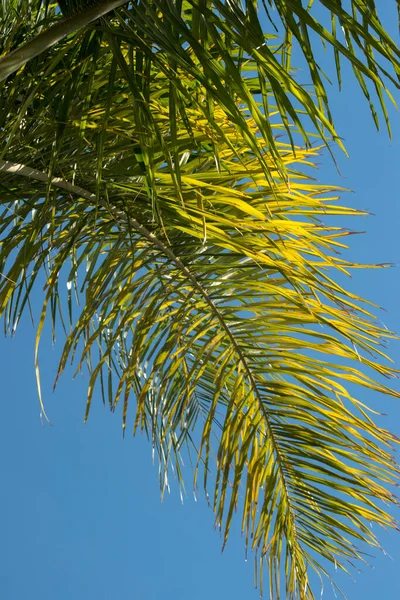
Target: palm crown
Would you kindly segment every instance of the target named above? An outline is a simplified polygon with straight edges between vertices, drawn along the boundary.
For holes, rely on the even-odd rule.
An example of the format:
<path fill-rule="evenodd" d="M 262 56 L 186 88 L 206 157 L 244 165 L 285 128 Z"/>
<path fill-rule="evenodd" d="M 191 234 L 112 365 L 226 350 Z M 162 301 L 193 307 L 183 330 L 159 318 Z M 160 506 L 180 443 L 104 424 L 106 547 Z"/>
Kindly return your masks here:
<path fill-rule="evenodd" d="M 371 82 L 389 127 L 384 95 L 397 83 L 400 51 L 381 25 L 374 1 L 352 0 L 349 13 L 336 0 L 313 3 L 330 17 L 330 28 L 299 1 L 242 2 L 213 0 L 59 3 L 16 0 L 0 4 L 0 25 L 4 35 L 0 65 L 0 184 L 1 190 L 0 305 L 7 331 L 15 329 L 36 281 L 45 277 L 44 303 L 37 325 L 36 365 L 40 393 L 38 345 L 46 316 L 66 333 L 58 376 L 69 359 L 90 371 L 86 418 L 95 392 L 114 410 L 121 405 L 123 431 L 127 427 L 130 398 L 135 398 L 134 431 L 145 430 L 159 456 L 161 489 L 168 487 L 168 472 L 173 468 L 183 486 L 181 459 L 189 453 L 194 462 L 195 486 L 204 485 L 226 542 L 234 512 L 240 510 L 246 543 L 267 566 L 272 595 L 278 596 L 280 575 L 284 569 L 287 598 L 312 598 L 307 569 L 311 566 L 329 575 L 329 562 L 345 568 L 361 555 L 356 542 L 378 543 L 367 522 L 394 527 L 395 521 L 379 504 L 396 501 L 389 488 L 399 473 L 391 453 L 395 437 L 375 424 L 360 397 L 363 388 L 399 396 L 381 381 L 397 374 L 385 361 L 385 342 L 393 336 L 379 324 L 366 302 L 337 284 L 334 274 L 357 267 L 342 256 L 348 231 L 329 224 L 329 216 L 361 214 L 341 204 L 338 188 L 318 184 L 307 174 L 321 148 L 333 138 L 341 145 L 333 124 L 313 39 L 319 37 L 333 49 L 339 82 L 341 59 L 349 60 L 378 125 L 378 118 L 369 89 Z M 300 85 L 290 64 L 295 44 L 308 61 L 312 90 Z M 266 34 L 258 8 L 276 25 L 276 32 Z"/>

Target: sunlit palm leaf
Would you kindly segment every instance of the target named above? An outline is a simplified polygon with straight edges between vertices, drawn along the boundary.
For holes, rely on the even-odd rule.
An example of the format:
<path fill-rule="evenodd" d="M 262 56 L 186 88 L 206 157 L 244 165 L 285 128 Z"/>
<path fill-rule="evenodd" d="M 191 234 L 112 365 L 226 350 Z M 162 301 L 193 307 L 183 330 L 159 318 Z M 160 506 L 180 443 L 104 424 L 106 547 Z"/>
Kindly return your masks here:
<path fill-rule="evenodd" d="M 307 569 L 311 566 L 327 572 L 331 563 L 346 569 L 353 559 L 362 557 L 362 543 L 378 545 L 369 523 L 395 527 L 394 519 L 381 508 L 381 502 L 395 502 L 389 487 L 398 474 L 391 452 L 395 437 L 375 425 L 362 401 L 363 389 L 399 396 L 381 381 L 397 374 L 385 361 L 385 343 L 393 336 L 370 314 L 368 305 L 336 283 L 335 273 L 347 274 L 354 266 L 341 255 L 348 232 L 329 224 L 329 216 L 360 214 L 337 201 L 340 190 L 320 185 L 305 174 L 318 154 L 318 148 L 293 147 L 279 118 L 283 101 L 272 82 L 255 76 L 261 59 L 250 60 L 246 48 L 238 47 L 241 11 L 235 2 L 219 6 L 240 20 L 235 34 L 215 34 L 215 17 L 203 20 L 200 12 L 217 3 L 182 3 L 185 25 L 198 43 L 187 47 L 174 3 L 140 2 L 135 17 L 121 10 L 110 20 L 65 39 L 2 83 L 0 121 L 0 197 L 3 210 L 0 227 L 0 307 L 7 331 L 15 331 L 37 277 L 45 278 L 45 299 L 38 327 L 37 348 L 46 315 L 50 318 L 54 332 L 62 326 L 65 332 L 59 375 L 71 359 L 79 371 L 86 363 L 90 374 L 86 415 L 94 397 L 101 394 L 113 411 L 121 406 L 123 430 L 129 425 L 129 404 L 136 401 L 130 427 L 147 432 L 160 459 L 161 488 L 166 490 L 171 467 L 182 484 L 181 459 L 189 452 L 195 462 L 195 484 L 205 486 L 226 542 L 235 510 L 240 511 L 246 543 L 267 566 L 272 596 L 278 597 L 280 574 L 284 572 L 286 598 L 312 598 Z M 3 10 L 4 27 L 19 46 L 29 35 Z M 248 2 L 247 32 L 256 18 Z M 207 63 L 208 58 L 215 45 L 217 59 Z M 293 145 L 300 135 L 292 126 Z M 229 86 L 220 85 L 229 71 Z M 271 119 L 262 117 L 267 106 Z M 264 98 L 257 98 L 261 84 Z"/>
<path fill-rule="evenodd" d="M 75 42 L 79 44 L 84 30 L 106 32 L 105 39 L 114 53 L 122 40 L 128 45 L 132 56 L 138 52 L 169 75 L 171 100 L 175 106 L 170 118 L 173 125 L 175 109 L 185 110 L 184 98 L 189 94 L 193 104 L 204 91 L 208 100 L 207 104 L 197 103 L 197 109 L 203 110 L 212 127 L 217 126 L 210 111 L 215 101 L 262 162 L 262 150 L 257 142 L 249 133 L 244 115 L 238 110 L 237 99 L 246 106 L 262 134 L 276 165 L 283 170 L 269 120 L 268 92 L 272 91 L 281 119 L 290 135 L 290 123 L 294 122 L 308 145 L 309 140 L 296 107 L 300 105 L 324 141 L 333 138 L 342 145 L 332 122 L 322 73 L 315 55 L 319 51 L 311 40 L 316 36 L 332 47 L 335 55 L 338 79 L 341 84 L 341 58 L 350 61 L 358 81 L 369 103 L 377 126 L 379 117 L 367 85 L 373 84 L 388 127 L 389 123 L 384 96 L 389 84 L 398 87 L 400 56 L 398 47 L 382 26 L 374 1 L 352 0 L 349 13 L 340 3 L 326 0 L 311 3 L 305 9 L 301 0 L 270 0 L 260 3 L 255 0 L 237 1 L 205 0 L 143 0 L 139 3 L 110 0 L 64 3 L 63 8 L 70 5 L 74 8 L 64 21 L 49 2 L 37 0 L 32 2 L 15 2 L 15 13 L 8 7 L 3 9 L 4 21 L 17 14 L 32 16 L 32 7 L 42 8 L 42 18 L 37 19 L 26 46 L 15 32 L 10 33 L 11 46 L 6 43 L 0 63 L 0 81 L 33 58 L 74 33 Z M 303 52 L 310 70 L 314 93 L 305 89 L 287 69 L 295 41 Z M 281 59 L 263 25 L 270 17 L 269 4 L 277 20 L 277 31 L 285 31 L 284 51 Z M 262 108 L 254 101 L 254 88 L 241 76 L 247 60 L 251 60 L 257 86 L 263 100 Z M 183 83 L 188 76 L 192 83 L 190 91 Z M 324 24 L 324 11 L 331 26 L 329 31 Z M 17 32 L 21 30 L 19 21 L 15 19 Z M 103 15 L 103 20 L 93 23 L 94 19 Z M 135 85 L 137 98 L 141 87 Z M 13 25 L 4 25 L 5 31 Z M 63 51 L 57 44 L 56 51 Z"/>

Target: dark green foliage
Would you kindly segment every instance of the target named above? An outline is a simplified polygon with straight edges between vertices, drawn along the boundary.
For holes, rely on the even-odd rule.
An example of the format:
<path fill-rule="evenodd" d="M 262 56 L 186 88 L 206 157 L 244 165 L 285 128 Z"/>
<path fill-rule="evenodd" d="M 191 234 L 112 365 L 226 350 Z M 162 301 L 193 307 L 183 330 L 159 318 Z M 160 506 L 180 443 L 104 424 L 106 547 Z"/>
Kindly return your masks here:
<path fill-rule="evenodd" d="M 59 0 L 58 4 L 59 4 L 62 14 L 67 17 L 93 5 L 98 4 L 102 1 L 100 0 Z"/>

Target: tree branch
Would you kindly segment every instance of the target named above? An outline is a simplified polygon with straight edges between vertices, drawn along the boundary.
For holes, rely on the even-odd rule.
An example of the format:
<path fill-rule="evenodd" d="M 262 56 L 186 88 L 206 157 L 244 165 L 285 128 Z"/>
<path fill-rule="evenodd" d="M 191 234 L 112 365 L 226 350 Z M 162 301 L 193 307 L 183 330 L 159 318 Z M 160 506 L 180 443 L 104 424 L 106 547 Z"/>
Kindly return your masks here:
<path fill-rule="evenodd" d="M 81 12 L 63 20 L 44 31 L 31 40 L 0 59 L 0 82 L 24 65 L 30 60 L 43 52 L 67 36 L 83 28 L 92 22 L 116 8 L 126 3 L 128 0 L 105 0 L 97 4 L 86 9 Z"/>

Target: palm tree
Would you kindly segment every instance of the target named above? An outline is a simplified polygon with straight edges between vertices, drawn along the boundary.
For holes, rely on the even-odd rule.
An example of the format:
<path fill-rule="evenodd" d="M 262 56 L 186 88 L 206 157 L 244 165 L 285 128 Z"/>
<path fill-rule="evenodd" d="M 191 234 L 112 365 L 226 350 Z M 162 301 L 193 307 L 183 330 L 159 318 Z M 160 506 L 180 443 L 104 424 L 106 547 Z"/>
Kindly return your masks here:
<path fill-rule="evenodd" d="M 0 198 L 3 209 L 0 224 L 0 308 L 7 332 L 15 332 L 36 282 L 44 283 L 43 306 L 37 322 L 35 364 L 41 405 L 38 346 L 46 318 L 65 335 L 57 379 L 69 360 L 90 371 L 85 419 L 95 394 L 114 411 L 121 404 L 123 432 L 128 425 L 128 406 L 135 398 L 134 432 L 145 430 L 159 459 L 161 490 L 166 490 L 171 468 L 184 486 L 180 460 L 189 454 L 194 464 L 194 486 L 203 485 L 226 543 L 235 510 L 241 513 L 245 544 L 255 552 L 261 588 L 265 564 L 272 597 L 279 597 L 279 579 L 284 578 L 286 598 L 313 599 L 309 581 L 310 567 L 329 576 L 330 564 L 346 571 L 355 559 L 363 559 L 363 544 L 380 545 L 369 524 L 396 527 L 395 520 L 380 504 L 397 502 L 390 489 L 399 473 L 391 452 L 395 437 L 375 424 L 361 398 L 363 388 L 399 397 L 384 381 L 397 373 L 386 361 L 385 344 L 393 337 L 371 313 L 371 305 L 339 285 L 335 276 L 360 267 L 342 256 L 350 232 L 328 223 L 331 215 L 349 216 L 362 214 L 338 202 L 342 189 L 316 183 L 309 173 L 321 149 L 341 142 L 333 124 L 323 77 L 315 57 L 319 40 L 333 49 L 339 84 L 341 60 L 349 61 L 378 125 L 377 101 L 389 128 L 384 94 L 398 85 L 400 51 L 382 26 L 374 0 L 352 0 L 349 13 L 338 0 L 321 0 L 303 8 L 301 0 L 183 0 L 87 1 L 3 0 L 0 4 L 0 142 Z M 310 87 L 299 84 L 291 64 L 302 52 L 309 67 Z"/>

